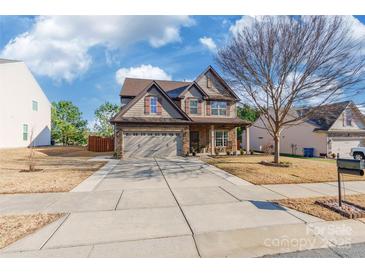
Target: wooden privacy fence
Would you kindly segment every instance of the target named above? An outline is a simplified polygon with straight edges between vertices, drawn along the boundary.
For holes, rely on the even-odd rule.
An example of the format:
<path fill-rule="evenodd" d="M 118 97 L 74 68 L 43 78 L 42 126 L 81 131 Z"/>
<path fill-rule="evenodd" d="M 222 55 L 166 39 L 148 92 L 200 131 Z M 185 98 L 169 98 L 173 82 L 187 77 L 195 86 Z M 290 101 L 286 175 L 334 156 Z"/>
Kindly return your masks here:
<path fill-rule="evenodd" d="M 88 141 L 88 149 L 89 151 L 98 152 L 105 152 L 114 151 L 114 138 L 112 137 L 107 137 L 93 136 L 89 136 Z"/>

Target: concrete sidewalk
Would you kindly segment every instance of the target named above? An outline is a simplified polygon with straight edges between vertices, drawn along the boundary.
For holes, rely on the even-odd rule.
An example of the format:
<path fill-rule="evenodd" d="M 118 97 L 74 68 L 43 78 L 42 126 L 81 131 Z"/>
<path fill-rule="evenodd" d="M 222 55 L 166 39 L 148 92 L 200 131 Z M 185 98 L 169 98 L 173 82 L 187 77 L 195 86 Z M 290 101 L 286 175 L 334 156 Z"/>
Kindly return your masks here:
<path fill-rule="evenodd" d="M 106 168 L 78 187 L 78 191 L 66 193 L 59 193 L 0 195 L 0 213 L 5 214 L 13 214 L 43 212 L 66 212 L 66 216 L 0 251 L 0 256 L 7 257 L 243 257 L 251 257 L 316 248 L 321 248 L 341 244 L 325 233 L 332 226 L 344 227 L 352 230 L 349 241 L 354 242 L 365 241 L 365 225 L 362 221 L 325 222 L 318 218 L 273 204 L 269 200 L 285 198 L 299 190 L 290 190 L 291 186 L 279 188 L 275 186 L 256 186 L 195 159 L 175 158 L 177 159 L 135 159 L 112 162 Z M 317 190 L 297 185 L 305 195 L 313 194 L 322 196 L 327 187 L 331 190 L 337 188 L 329 183 Z M 359 190 L 362 185 L 355 185 Z"/>

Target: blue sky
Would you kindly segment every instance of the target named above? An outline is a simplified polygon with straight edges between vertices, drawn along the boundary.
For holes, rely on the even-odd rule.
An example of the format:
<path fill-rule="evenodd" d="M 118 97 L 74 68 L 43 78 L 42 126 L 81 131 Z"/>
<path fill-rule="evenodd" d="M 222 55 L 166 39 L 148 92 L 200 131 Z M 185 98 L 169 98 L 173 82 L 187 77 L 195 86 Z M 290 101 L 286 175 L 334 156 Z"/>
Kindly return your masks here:
<path fill-rule="evenodd" d="M 70 100 L 76 104 L 83 113 L 83 117 L 91 123 L 96 108 L 105 101 L 119 103 L 119 91 L 125 76 L 181 80 L 192 80 L 211 63 L 214 67 L 214 55 L 217 48 L 224 44 L 234 30 L 244 23 L 245 17 L 239 16 L 111 16 L 104 17 L 84 16 L 75 17 L 62 16 L 0 16 L 0 56 L 4 58 L 24 60 L 30 68 L 50 101 Z M 356 16 L 353 20 L 355 33 L 365 37 L 365 16 Z"/>

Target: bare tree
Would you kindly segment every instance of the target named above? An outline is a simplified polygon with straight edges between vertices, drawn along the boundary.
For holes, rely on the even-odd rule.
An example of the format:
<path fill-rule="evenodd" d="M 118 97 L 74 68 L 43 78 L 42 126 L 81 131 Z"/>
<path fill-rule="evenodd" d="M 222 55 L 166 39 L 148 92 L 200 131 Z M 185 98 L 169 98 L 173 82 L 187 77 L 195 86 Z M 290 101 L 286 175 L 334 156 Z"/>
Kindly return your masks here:
<path fill-rule="evenodd" d="M 250 23 L 240 29 L 223 48 L 218 51 L 217 62 L 225 74 L 228 81 L 243 98 L 255 106 L 261 113 L 260 118 L 265 128 L 273 138 L 274 146 L 274 163 L 280 163 L 280 135 L 283 128 L 300 122 L 312 115 L 322 105 L 344 99 L 348 95 L 353 94 L 363 79 L 363 73 L 364 59 L 361 55 L 361 42 L 355 39 L 352 34 L 345 18 L 337 16 L 303 16 L 299 17 L 277 16 L 266 16 L 253 19 Z M 293 108 L 303 108 L 310 105 L 311 109 L 293 114 Z"/>

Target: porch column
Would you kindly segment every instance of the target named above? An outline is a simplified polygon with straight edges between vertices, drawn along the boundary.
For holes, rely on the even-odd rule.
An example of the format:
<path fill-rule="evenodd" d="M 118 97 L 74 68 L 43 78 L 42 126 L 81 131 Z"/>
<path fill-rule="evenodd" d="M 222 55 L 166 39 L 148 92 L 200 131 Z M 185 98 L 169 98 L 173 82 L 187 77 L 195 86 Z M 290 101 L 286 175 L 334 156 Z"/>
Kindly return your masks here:
<path fill-rule="evenodd" d="M 250 134 L 249 127 L 246 126 L 245 128 L 245 132 L 244 136 L 242 133 L 242 144 L 245 143 L 246 154 L 250 154 Z"/>
<path fill-rule="evenodd" d="M 210 130 L 210 140 L 211 154 L 214 155 L 215 153 L 215 138 L 214 129 L 214 125 L 211 125 Z"/>

